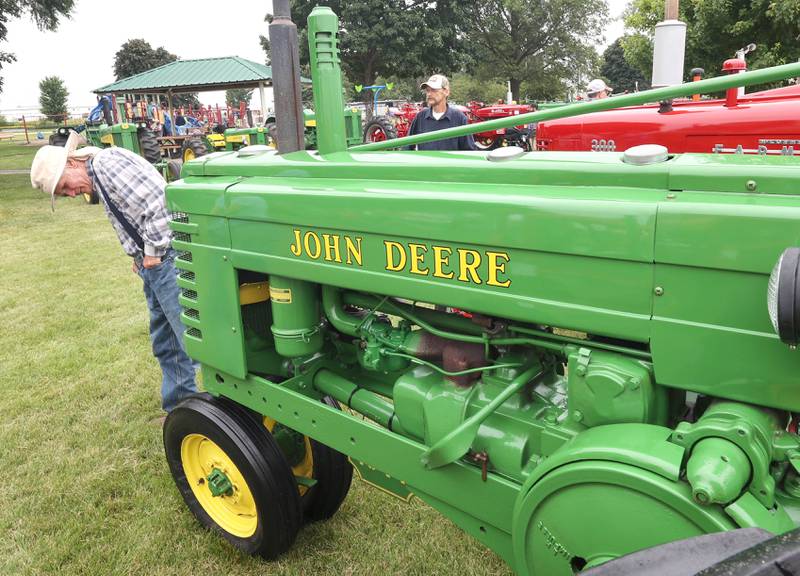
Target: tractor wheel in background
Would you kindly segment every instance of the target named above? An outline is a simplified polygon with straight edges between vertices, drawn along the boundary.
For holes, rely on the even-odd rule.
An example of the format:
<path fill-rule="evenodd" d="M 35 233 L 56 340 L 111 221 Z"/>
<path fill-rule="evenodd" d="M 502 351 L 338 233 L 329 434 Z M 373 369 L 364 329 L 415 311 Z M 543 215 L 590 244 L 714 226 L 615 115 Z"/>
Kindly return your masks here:
<path fill-rule="evenodd" d="M 485 151 L 492 150 L 500 146 L 501 140 L 502 139 L 495 136 L 484 137 L 486 136 L 480 136 L 476 134 L 474 138 L 475 145 L 478 150 Z"/>
<path fill-rule="evenodd" d="M 207 154 L 207 148 L 205 142 L 199 138 L 188 138 L 184 141 L 181 153 L 181 159 L 185 162 L 189 161 Z"/>
<path fill-rule="evenodd" d="M 365 126 L 363 139 L 365 143 L 376 142 L 381 142 L 390 139 L 397 138 L 397 131 L 390 119 L 385 116 L 378 116 L 369 121 Z"/>
<path fill-rule="evenodd" d="M 179 491 L 191 511 L 204 526 L 221 533 L 229 542 L 245 553 L 273 560 L 292 545 L 302 522 L 302 511 L 296 483 L 284 457 L 274 439 L 242 406 L 223 398 L 216 399 L 207 394 L 199 394 L 184 400 L 168 416 L 164 424 L 163 438 L 168 465 Z"/>
<path fill-rule="evenodd" d="M 59 127 L 49 136 L 48 141 L 49 145 L 58 146 L 65 146 L 66 143 L 72 130 L 66 127 Z"/>
<path fill-rule="evenodd" d="M 277 127 L 275 122 L 268 122 L 265 126 L 268 135 L 272 145 L 277 148 Z"/>
<path fill-rule="evenodd" d="M 183 162 L 178 159 L 170 159 L 167 164 L 168 168 L 170 177 L 170 181 L 179 180 L 182 167 Z"/>
<path fill-rule="evenodd" d="M 137 132 L 140 150 L 142 157 L 150 163 L 153 164 L 158 163 L 161 159 L 160 147 L 155 134 L 146 128 L 139 128 Z"/>
<path fill-rule="evenodd" d="M 94 190 L 90 191 L 92 192 L 87 193 L 83 193 L 83 197 L 86 203 L 92 205 L 99 204 L 99 194 Z"/>
<path fill-rule="evenodd" d="M 272 433 L 296 479 L 305 521 L 311 522 L 329 519 L 337 512 L 349 491 L 352 479 L 353 470 L 347 456 L 311 438 L 289 428 L 268 417 L 263 417 L 263 424 Z M 322 402 L 336 409 L 341 409 L 334 398 L 326 397 Z"/>

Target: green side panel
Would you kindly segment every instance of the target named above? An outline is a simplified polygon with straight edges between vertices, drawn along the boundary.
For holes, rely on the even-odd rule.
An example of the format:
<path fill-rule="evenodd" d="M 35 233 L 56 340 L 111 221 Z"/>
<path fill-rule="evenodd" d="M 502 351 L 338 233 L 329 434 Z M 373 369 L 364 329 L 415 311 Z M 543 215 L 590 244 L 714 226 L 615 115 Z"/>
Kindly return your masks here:
<path fill-rule="evenodd" d="M 769 275 L 780 254 L 786 247 L 800 245 L 800 197 L 779 197 L 749 194 L 679 193 L 675 202 L 664 202 L 659 206 L 655 255 L 655 285 L 663 290 L 663 295 L 654 299 L 651 347 L 658 383 L 668 386 L 689 389 L 714 396 L 752 402 L 755 396 L 763 405 L 795 411 L 800 408 L 800 356 L 779 341 L 771 325 L 767 311 L 767 286 Z"/>
<path fill-rule="evenodd" d="M 202 359 L 203 363 L 241 378 L 247 374 L 243 328 L 238 296 L 238 278 L 229 258 L 229 237 L 227 221 L 223 218 L 208 215 L 216 211 L 212 201 L 235 180 L 222 178 L 203 181 L 203 186 L 190 178 L 170 184 L 166 190 L 170 209 L 176 213 L 176 221 L 171 225 L 176 234 L 172 245 L 179 253 L 175 265 L 180 271 L 178 282 L 181 292 L 179 300 L 184 309 L 181 320 L 188 326 L 184 338 L 188 354 L 194 358 Z M 185 216 L 183 208 L 188 203 L 195 207 L 203 206 L 204 210 Z M 227 294 L 224 299 L 219 294 Z"/>
<path fill-rule="evenodd" d="M 430 185 L 409 183 L 402 192 L 384 181 L 317 180 L 300 183 L 288 178 L 250 178 L 226 190 L 225 202 L 237 266 L 339 286 L 440 303 L 510 318 L 647 341 L 651 307 L 652 261 L 655 215 L 655 203 L 600 199 L 585 189 L 504 188 L 476 184 L 467 191 L 444 183 L 431 192 Z M 460 251 L 478 252 L 482 261 L 475 275 L 463 271 L 459 262 Z M 434 246 L 446 249 L 447 262 L 436 275 Z M 360 248 L 361 263 L 346 253 L 347 240 Z M 323 236 L 339 244 L 339 252 L 326 252 Z M 491 258 L 502 265 L 492 283 Z M 416 271 L 412 266 L 414 243 L 419 257 Z M 592 283 L 591 278 L 604 278 L 603 284 Z M 311 234 L 309 247 L 305 245 L 306 234 Z M 392 263 L 387 258 L 387 251 L 392 251 Z M 591 258 L 590 253 L 605 256 Z"/>
<path fill-rule="evenodd" d="M 765 508 L 751 493 L 746 492 L 735 502 L 725 508 L 726 513 L 741 527 L 756 527 L 768 530 L 776 535 L 793 529 L 796 526 L 780 503 L 771 509 Z"/>
<path fill-rule="evenodd" d="M 694 190 L 749 193 L 748 182 L 754 182 L 758 193 L 795 195 L 799 193 L 796 185 L 797 161 L 794 157 L 772 156 L 767 163 L 759 155 L 717 154 L 685 154 L 676 157 L 671 167 L 669 186 L 671 190 Z"/>
<path fill-rule="evenodd" d="M 660 203 L 658 210 L 657 240 L 655 254 L 657 262 L 701 267 L 754 272 L 769 275 L 779 256 L 786 247 L 800 245 L 800 196 L 782 197 L 754 194 L 736 194 L 680 192 L 674 201 Z M 714 172 L 715 177 L 722 177 L 723 173 Z M 792 179 L 786 178 L 782 182 L 790 183 Z M 795 194 L 800 193 L 795 184 Z"/>

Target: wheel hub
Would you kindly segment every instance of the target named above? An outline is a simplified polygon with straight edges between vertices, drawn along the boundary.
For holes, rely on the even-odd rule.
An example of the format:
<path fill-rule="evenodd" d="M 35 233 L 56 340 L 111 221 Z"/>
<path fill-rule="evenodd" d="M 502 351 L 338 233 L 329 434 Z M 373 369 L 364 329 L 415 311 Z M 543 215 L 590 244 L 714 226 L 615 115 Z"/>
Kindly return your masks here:
<path fill-rule="evenodd" d="M 208 486 L 211 492 L 212 496 L 216 497 L 223 496 L 232 496 L 234 491 L 234 487 L 227 475 L 223 471 L 218 468 L 214 467 L 211 473 L 206 478 Z"/>

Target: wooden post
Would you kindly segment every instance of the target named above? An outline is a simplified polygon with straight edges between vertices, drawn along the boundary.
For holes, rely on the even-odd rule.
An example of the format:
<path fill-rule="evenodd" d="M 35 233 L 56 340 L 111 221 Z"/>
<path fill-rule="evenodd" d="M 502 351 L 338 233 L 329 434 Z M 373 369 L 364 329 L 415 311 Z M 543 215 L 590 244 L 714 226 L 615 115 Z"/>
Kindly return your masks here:
<path fill-rule="evenodd" d="M 23 126 L 25 133 L 26 143 L 30 145 L 28 130 L 25 117 L 26 116 L 22 115 L 22 120 Z"/>
<path fill-rule="evenodd" d="M 167 94 L 168 102 L 168 106 L 171 128 L 172 136 L 175 136 L 175 120 L 172 101 L 172 91 L 168 90 Z"/>
<path fill-rule="evenodd" d="M 665 20 L 679 20 L 679 0 L 665 0 Z"/>

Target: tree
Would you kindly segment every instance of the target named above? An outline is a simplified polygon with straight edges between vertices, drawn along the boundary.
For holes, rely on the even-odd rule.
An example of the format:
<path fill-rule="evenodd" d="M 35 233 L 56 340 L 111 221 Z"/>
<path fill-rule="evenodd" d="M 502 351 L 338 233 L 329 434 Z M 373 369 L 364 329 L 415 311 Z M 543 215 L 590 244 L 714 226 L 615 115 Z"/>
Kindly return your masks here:
<path fill-rule="evenodd" d="M 622 44 L 622 38 L 618 38 L 615 42 L 610 45 L 605 51 L 603 55 L 603 62 L 600 69 L 600 73 L 614 89 L 616 93 L 631 92 L 638 90 L 646 90 L 651 87 L 639 69 L 634 67 L 626 60 L 624 50 Z"/>
<path fill-rule="evenodd" d="M 62 79 L 56 76 L 49 76 L 40 81 L 39 85 L 40 93 L 39 102 L 42 113 L 46 115 L 49 120 L 60 122 L 67 113 L 67 102 L 68 92 Z"/>
<path fill-rule="evenodd" d="M 252 89 L 230 89 L 225 91 L 225 101 L 228 106 L 238 107 L 241 102 L 249 103 L 253 93 Z"/>
<path fill-rule="evenodd" d="M 747 55 L 749 69 L 761 68 L 796 61 L 800 58 L 800 4 L 797 0 L 684 0 L 680 4 L 680 19 L 687 24 L 687 35 L 685 57 L 685 80 L 693 67 L 703 67 L 707 77 L 719 75 L 724 60 L 735 56 L 736 51 L 750 43 L 755 43 L 759 46 L 754 53 Z M 652 75 L 652 42 L 654 26 L 664 17 L 663 0 L 633 0 L 624 14 L 625 27 L 634 32 L 625 37 L 622 42 L 627 61 L 639 69 L 648 79 Z"/>
<path fill-rule="evenodd" d="M 598 55 L 591 45 L 600 39 L 602 30 L 607 20 L 608 9 L 605 0 L 486 0 L 481 2 L 465 3 L 467 14 L 466 36 L 476 49 L 474 68 L 480 74 L 509 80 L 514 99 L 519 99 L 523 81 L 527 81 L 528 90 L 535 89 L 538 84 L 549 85 L 548 91 L 565 92 L 566 86 L 559 79 L 564 79 L 573 84 L 581 84 L 596 67 Z"/>
<path fill-rule="evenodd" d="M 428 77 L 433 71 L 448 74 L 457 70 L 462 62 L 461 41 L 458 24 L 463 13 L 456 0 L 423 1 L 417 0 L 291 0 L 292 16 L 300 31 L 300 63 L 307 63 L 309 58 L 306 28 L 306 20 L 312 9 L 319 4 L 331 7 L 340 18 L 340 53 L 344 74 L 355 84 L 372 85 L 378 77 Z"/>
<path fill-rule="evenodd" d="M 131 39 L 124 43 L 115 55 L 114 64 L 114 73 L 117 80 L 131 76 L 178 60 L 178 56 L 169 52 L 163 46 L 155 49 L 144 39 Z"/>
<path fill-rule="evenodd" d="M 74 4 L 74 0 L 0 0 L 0 43 L 6 40 L 8 31 L 7 26 L 10 19 L 15 18 L 28 14 L 40 30 L 53 31 L 57 29 L 60 18 L 69 18 Z M 0 50 L 0 71 L 4 64 L 13 62 L 17 59 L 14 54 Z M 0 76 L 0 92 L 2 92 L 3 80 Z"/>

